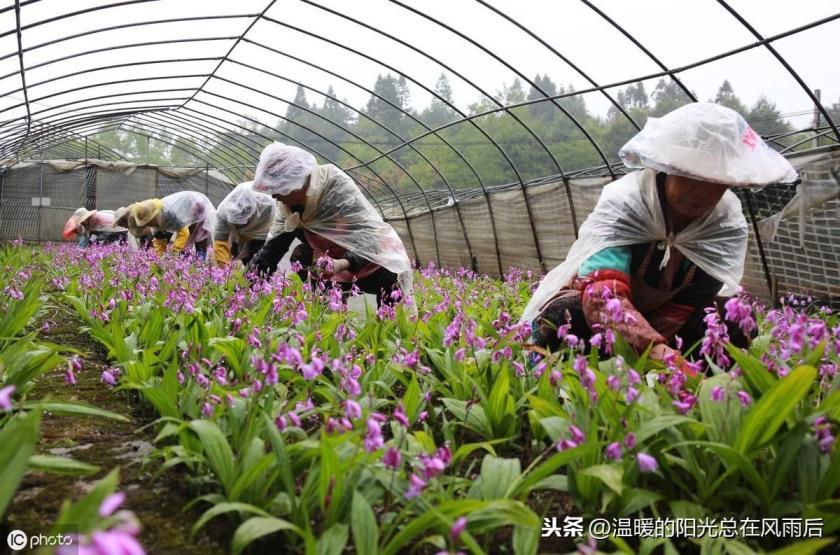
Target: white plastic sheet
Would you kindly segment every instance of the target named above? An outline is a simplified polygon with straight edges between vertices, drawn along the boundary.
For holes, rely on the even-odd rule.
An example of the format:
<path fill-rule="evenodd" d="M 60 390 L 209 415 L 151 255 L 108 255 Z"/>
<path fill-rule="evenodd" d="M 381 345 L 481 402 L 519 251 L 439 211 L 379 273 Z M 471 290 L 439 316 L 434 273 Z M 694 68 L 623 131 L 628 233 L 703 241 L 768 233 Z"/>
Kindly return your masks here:
<path fill-rule="evenodd" d="M 215 208 L 210 200 L 204 194 L 193 191 L 182 191 L 167 196 L 162 199 L 163 207 L 158 219 L 160 224 L 159 229 L 164 231 L 175 232 L 182 228 L 199 224 L 189 237 L 189 243 L 192 244 L 207 239 L 211 236 L 215 221 Z"/>
<path fill-rule="evenodd" d="M 564 262 L 555 268 L 544 277 L 525 309 L 521 321 L 533 321 L 546 303 L 575 277 L 581 264 L 594 254 L 606 248 L 658 241 L 663 249 L 675 248 L 700 268 L 724 284 L 722 294 L 732 294 L 736 292 L 743 275 L 747 244 L 748 230 L 739 199 L 728 189 L 714 209 L 705 216 L 694 221 L 678 234 L 668 234 L 656 185 L 656 171 L 648 169 L 629 174 L 605 187 L 594 210 L 580 228 L 579 237 L 572 246 Z"/>
<path fill-rule="evenodd" d="M 808 212 L 822 205 L 836 197 L 840 197 L 840 182 L 836 177 L 832 179 L 808 179 L 803 176 L 803 182 L 797 186 L 797 191 L 794 197 L 777 213 L 759 222 L 759 230 L 762 240 L 769 242 L 775 241 L 781 220 L 798 219 L 798 234 L 801 248 L 805 248 L 805 224 Z"/>
<path fill-rule="evenodd" d="M 276 216 L 277 202 L 268 195 L 253 190 L 252 186 L 253 182 L 249 181 L 238 185 L 222 200 L 216 211 L 216 217 L 213 235 L 214 240 L 226 240 L 232 234 L 235 238 L 265 240 Z"/>
<path fill-rule="evenodd" d="M 680 107 L 659 118 L 649 118 L 643 130 L 637 133 L 618 153 L 628 168 L 648 168 L 674 175 L 679 175 L 732 186 L 747 187 L 759 187 L 776 183 L 793 183 L 797 178 L 797 173 L 788 160 L 768 146 L 737 112 L 714 103 L 694 103 Z"/>
<path fill-rule="evenodd" d="M 255 190 L 272 195 L 277 194 L 286 195 L 303 187 L 306 179 L 317 167 L 316 158 L 310 153 L 297 147 L 276 142 L 267 146 L 261 154 L 255 173 Z"/>

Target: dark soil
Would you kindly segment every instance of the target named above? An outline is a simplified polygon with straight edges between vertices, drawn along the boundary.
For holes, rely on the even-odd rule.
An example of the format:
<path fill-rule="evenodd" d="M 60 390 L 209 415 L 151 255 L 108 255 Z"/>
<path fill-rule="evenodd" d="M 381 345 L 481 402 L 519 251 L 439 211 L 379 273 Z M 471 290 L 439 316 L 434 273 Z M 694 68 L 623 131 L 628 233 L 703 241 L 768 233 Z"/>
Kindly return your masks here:
<path fill-rule="evenodd" d="M 213 522 L 191 539 L 190 529 L 201 513 L 199 509 L 183 512 L 183 507 L 194 497 L 171 471 L 154 478 L 157 463 L 144 460 L 151 451 L 154 431 L 150 428 L 138 430 L 150 421 L 150 416 L 142 414 L 126 393 L 112 391 L 100 381 L 101 372 L 109 366 L 103 348 L 78 330 L 81 324 L 74 313 L 59 306 L 44 318 L 52 327 L 39 335 L 41 339 L 82 351 L 83 369 L 76 374 L 77 383 L 72 386 L 66 384 L 63 370 L 59 369 L 40 378 L 29 398 L 79 402 L 127 416 L 128 422 L 90 417 L 44 415 L 37 452 L 64 456 L 101 467 L 96 474 L 82 477 L 64 476 L 41 472 L 28 472 L 0 526 L 3 539 L 9 530 L 20 529 L 30 534 L 47 533 L 58 514 L 64 500 L 76 501 L 88 491 L 94 482 L 116 467 L 120 468 L 119 488 L 127 497 L 123 507 L 134 512 L 144 527 L 140 539 L 149 554 L 208 555 L 226 553 L 226 539 L 232 531 L 218 525 L 224 521 Z M 0 542 L 0 552 L 8 547 Z"/>

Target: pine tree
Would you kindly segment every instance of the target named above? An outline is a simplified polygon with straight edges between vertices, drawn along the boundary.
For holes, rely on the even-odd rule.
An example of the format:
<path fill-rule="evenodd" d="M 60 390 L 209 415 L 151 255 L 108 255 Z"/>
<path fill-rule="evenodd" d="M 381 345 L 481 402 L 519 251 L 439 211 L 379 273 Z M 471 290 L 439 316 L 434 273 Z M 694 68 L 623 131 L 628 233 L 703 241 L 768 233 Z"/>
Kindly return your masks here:
<path fill-rule="evenodd" d="M 721 105 L 729 108 L 737 112 L 743 116 L 749 112 L 746 107 L 742 102 L 735 94 L 733 88 L 728 80 L 724 80 L 719 88 L 715 97 L 714 102 Z"/>

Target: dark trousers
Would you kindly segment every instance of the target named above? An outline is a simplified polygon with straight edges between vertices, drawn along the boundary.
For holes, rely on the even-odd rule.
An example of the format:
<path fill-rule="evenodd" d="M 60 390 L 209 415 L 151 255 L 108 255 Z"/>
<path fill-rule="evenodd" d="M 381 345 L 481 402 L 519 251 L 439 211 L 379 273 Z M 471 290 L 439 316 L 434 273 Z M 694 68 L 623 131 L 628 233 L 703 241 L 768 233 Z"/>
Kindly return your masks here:
<path fill-rule="evenodd" d="M 537 345 L 554 352 L 561 348 L 561 340 L 557 338 L 556 330 L 563 325 L 570 324 L 569 332 L 581 339 L 588 341 L 591 337 L 592 333 L 582 308 L 580 296 L 556 299 L 549 304 L 537 320 L 539 326 L 534 330 L 533 337 Z M 676 334 L 682 338 L 684 347 L 688 348 L 703 339 L 706 329 L 704 318 L 706 314 L 703 308 L 694 311 Z M 731 343 L 736 346 L 744 348 L 748 347 L 750 340 L 737 325 L 726 320 L 724 306 L 727 298 L 719 298 L 713 301 L 722 321 L 726 324 Z"/>
<path fill-rule="evenodd" d="M 376 272 L 364 278 L 356 280 L 355 284 L 362 292 L 376 296 L 378 308 L 383 305 L 390 305 L 395 302 L 390 295 L 397 283 L 397 274 L 380 267 Z M 310 278 L 309 268 L 313 267 L 313 250 L 307 243 L 302 243 L 295 247 L 290 257 L 290 262 L 298 262 L 302 267 L 298 274 L 304 282 Z M 340 282 L 341 289 L 346 294 L 351 291 L 353 283 L 345 282 Z"/>

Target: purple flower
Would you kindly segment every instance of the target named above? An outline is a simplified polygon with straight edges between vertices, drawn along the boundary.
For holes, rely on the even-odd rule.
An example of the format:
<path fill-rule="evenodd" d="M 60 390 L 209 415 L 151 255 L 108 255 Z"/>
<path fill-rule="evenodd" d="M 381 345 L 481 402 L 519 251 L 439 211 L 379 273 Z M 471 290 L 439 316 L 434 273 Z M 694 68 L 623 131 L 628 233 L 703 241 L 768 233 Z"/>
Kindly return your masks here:
<path fill-rule="evenodd" d="M 742 407 L 746 407 L 751 404 L 752 400 L 749 394 L 745 391 L 742 390 L 737 392 L 737 396 L 740 403 Z"/>
<path fill-rule="evenodd" d="M 419 496 L 423 491 L 427 485 L 427 483 L 415 474 L 411 474 L 409 478 L 409 487 L 405 495 L 406 498 L 409 499 Z"/>
<path fill-rule="evenodd" d="M 101 375 L 101 381 L 106 384 L 112 387 L 117 385 L 118 381 L 111 369 L 103 371 Z"/>
<path fill-rule="evenodd" d="M 395 420 L 401 425 L 405 428 L 410 428 L 410 423 L 405 413 L 402 404 L 403 403 L 399 403 L 394 410 L 392 415 Z"/>
<path fill-rule="evenodd" d="M 460 517 L 454 522 L 452 526 L 449 534 L 450 538 L 453 542 L 457 542 L 461 534 L 466 527 L 467 523 L 467 519 L 464 517 Z"/>
<path fill-rule="evenodd" d="M 621 382 L 619 377 L 616 375 L 611 375 L 606 379 L 607 387 L 615 391 L 619 390 Z"/>
<path fill-rule="evenodd" d="M 201 412 L 204 417 L 207 418 L 211 417 L 213 413 L 213 409 L 212 405 L 208 402 L 204 402 L 202 406 Z"/>
<path fill-rule="evenodd" d="M 658 468 L 658 464 L 655 458 L 645 453 L 637 453 L 637 461 L 639 468 L 639 470 L 643 473 L 655 472 Z"/>
<path fill-rule="evenodd" d="M 110 531 L 95 531 L 91 536 L 91 541 L 94 548 L 90 553 L 97 555 L 110 555 L 114 554 L 127 555 L 145 555 L 144 549 L 134 536 L 126 532 L 118 530 L 112 530 Z M 74 546 L 76 550 L 82 546 Z"/>
<path fill-rule="evenodd" d="M 568 426 L 572 436 L 572 441 L 579 445 L 585 440 L 585 436 L 581 429 L 574 425 Z"/>
<path fill-rule="evenodd" d="M 573 441 L 565 438 L 558 441 L 555 446 L 558 452 L 560 452 L 577 447 L 579 445 Z"/>
<path fill-rule="evenodd" d="M 109 516 L 114 513 L 119 506 L 124 502 L 126 495 L 122 492 L 117 492 L 110 495 L 104 499 L 100 506 L 98 511 L 100 516 L 104 518 Z"/>
<path fill-rule="evenodd" d="M 605 450 L 605 454 L 606 458 L 613 460 L 621 459 L 622 454 L 622 450 L 621 445 L 617 442 L 612 442 L 607 446 Z"/>
<path fill-rule="evenodd" d="M 725 396 L 725 389 L 721 386 L 714 386 L 710 393 L 710 398 L 712 401 L 719 402 L 723 401 Z"/>
<path fill-rule="evenodd" d="M 631 450 L 635 448 L 636 444 L 636 437 L 634 433 L 630 432 L 624 437 L 623 443 L 626 448 Z"/>
<path fill-rule="evenodd" d="M 354 400 L 349 399 L 344 402 L 345 408 L 345 414 L 347 418 L 353 420 L 361 418 L 362 414 L 362 407 L 358 402 Z"/>
<path fill-rule="evenodd" d="M 11 398 L 12 394 L 16 391 L 16 385 L 9 385 L 0 389 L 0 406 L 4 411 L 8 411 L 12 409 Z"/>
<path fill-rule="evenodd" d="M 375 451 L 384 445 L 384 441 L 379 420 L 379 419 L 375 417 L 376 413 L 375 413 L 368 417 L 366 424 L 367 431 L 364 443 L 365 450 L 370 453 Z"/>
<path fill-rule="evenodd" d="M 640 392 L 636 388 L 631 386 L 632 387 L 628 387 L 625 398 L 627 403 L 630 404 L 636 401 L 640 395 Z"/>
<path fill-rule="evenodd" d="M 391 447 L 384 452 L 383 459 L 383 463 L 386 468 L 396 469 L 399 468 L 401 461 L 401 454 L 399 450 L 395 448 Z"/>

